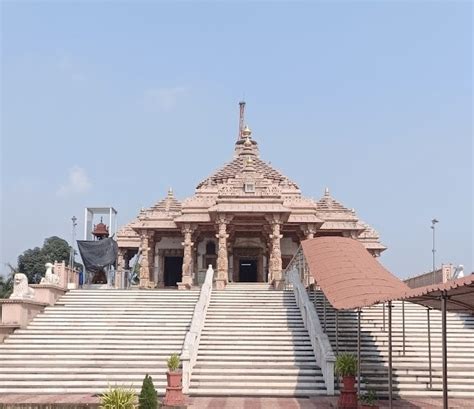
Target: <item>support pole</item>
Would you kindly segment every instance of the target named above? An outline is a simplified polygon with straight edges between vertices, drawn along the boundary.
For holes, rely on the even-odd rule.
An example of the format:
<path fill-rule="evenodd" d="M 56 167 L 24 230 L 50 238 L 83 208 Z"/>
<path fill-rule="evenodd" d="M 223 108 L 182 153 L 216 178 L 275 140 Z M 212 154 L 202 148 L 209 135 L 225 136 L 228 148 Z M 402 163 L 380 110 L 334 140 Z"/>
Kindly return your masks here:
<path fill-rule="evenodd" d="M 358 316 L 357 337 L 357 363 L 358 361 L 357 368 L 357 392 L 360 397 L 361 379 L 361 310 L 359 307 L 358 312 Z"/>
<path fill-rule="evenodd" d="M 326 320 L 326 298 L 324 294 L 323 295 L 323 300 L 322 298 L 323 304 L 323 330 L 325 334 L 327 329 Z"/>
<path fill-rule="evenodd" d="M 386 330 L 385 319 L 385 301 L 383 304 L 383 332 L 387 331 Z"/>
<path fill-rule="evenodd" d="M 447 367 L 447 310 L 446 306 L 447 302 L 447 296 L 446 291 L 443 291 L 441 298 L 442 325 L 442 360 L 443 382 L 443 409 L 448 409 L 448 398 Z"/>
<path fill-rule="evenodd" d="M 392 303 L 390 300 L 388 303 L 388 360 L 388 384 L 389 389 L 388 393 L 389 399 L 389 409 L 392 409 Z"/>
<path fill-rule="evenodd" d="M 432 389 L 432 364 L 431 343 L 431 337 L 430 316 L 430 308 L 427 308 L 427 324 L 428 344 L 428 351 L 429 371 L 429 388 Z"/>
<path fill-rule="evenodd" d="M 335 310 L 335 336 L 336 352 L 336 356 L 339 355 L 339 350 L 338 333 L 338 310 Z"/>
<path fill-rule="evenodd" d="M 403 354 L 405 357 L 405 303 L 406 302 L 402 301 L 402 336 Z"/>

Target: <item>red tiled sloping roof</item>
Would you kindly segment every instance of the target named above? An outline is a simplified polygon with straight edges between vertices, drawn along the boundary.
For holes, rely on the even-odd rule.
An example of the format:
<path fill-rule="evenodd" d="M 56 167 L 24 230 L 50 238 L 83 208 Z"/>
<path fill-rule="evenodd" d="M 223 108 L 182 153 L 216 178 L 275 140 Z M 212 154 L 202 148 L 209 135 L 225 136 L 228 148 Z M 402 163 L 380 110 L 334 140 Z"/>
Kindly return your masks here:
<path fill-rule="evenodd" d="M 446 291 L 448 297 L 447 304 L 447 310 L 454 312 L 466 312 L 474 315 L 474 275 L 472 275 L 442 283 L 416 288 L 410 289 L 403 294 L 399 299 L 407 300 L 416 303 L 435 309 L 441 309 L 441 302 L 440 298 L 443 291 Z"/>
<path fill-rule="evenodd" d="M 407 291 L 409 287 L 383 267 L 366 249 L 359 241 L 350 238 L 332 237 L 319 237 L 302 242 L 303 252 L 311 273 L 333 307 L 337 309 L 350 309 L 368 306 L 390 299 L 394 299 Z"/>

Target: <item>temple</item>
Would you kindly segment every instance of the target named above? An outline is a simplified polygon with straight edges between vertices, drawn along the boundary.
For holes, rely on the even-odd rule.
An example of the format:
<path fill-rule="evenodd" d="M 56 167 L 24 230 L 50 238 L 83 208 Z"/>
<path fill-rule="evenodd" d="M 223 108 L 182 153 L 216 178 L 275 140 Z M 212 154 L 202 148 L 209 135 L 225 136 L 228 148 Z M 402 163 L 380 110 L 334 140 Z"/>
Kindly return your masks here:
<path fill-rule="evenodd" d="M 278 289 L 283 287 L 282 272 L 296 253 L 301 241 L 319 236 L 334 236 L 351 237 L 361 241 L 370 253 L 376 257 L 387 248 L 380 243 L 378 232 L 359 219 L 353 209 L 347 208 L 333 198 L 327 189 L 321 199 L 317 201 L 303 196 L 297 184 L 260 158 L 258 143 L 253 137 L 250 129 L 246 127 L 240 129 L 232 160 L 196 186 L 195 195 L 182 201 L 177 200 L 170 188 L 166 197 L 151 207 L 140 211 L 136 219 L 120 229 L 117 234 L 119 249 L 116 280 L 122 280 L 124 271 L 130 270 L 130 260 L 139 253 L 139 284 L 141 288 L 170 287 L 177 286 L 182 289 L 202 284 L 208 265 L 212 265 L 216 272 L 215 283 L 216 289 L 223 289 L 228 282 L 268 282 Z"/>

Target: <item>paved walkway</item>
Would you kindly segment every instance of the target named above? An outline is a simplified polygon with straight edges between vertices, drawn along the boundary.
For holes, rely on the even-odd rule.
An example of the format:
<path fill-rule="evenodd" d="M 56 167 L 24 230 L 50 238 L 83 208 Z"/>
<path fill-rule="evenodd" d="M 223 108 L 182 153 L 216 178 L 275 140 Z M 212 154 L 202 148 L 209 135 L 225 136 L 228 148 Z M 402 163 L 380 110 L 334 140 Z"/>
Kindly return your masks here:
<path fill-rule="evenodd" d="M 337 408 L 337 397 L 322 397 L 306 399 L 286 398 L 256 398 L 250 397 L 246 398 L 228 397 L 192 397 L 188 399 L 188 408 L 191 409 L 333 409 Z M 14 394 L 0 394 L 0 408 L 5 404 L 29 404 L 28 407 L 32 407 L 35 404 L 57 404 L 72 405 L 76 404 L 80 405 L 97 404 L 99 401 L 98 397 L 89 395 L 48 395 Z M 442 408 L 442 400 L 429 398 L 414 398 L 410 399 L 394 400 L 393 409 L 437 409 Z M 453 399 L 449 399 L 449 409 L 474 409 L 474 399 Z M 379 409 L 388 409 L 388 401 L 379 401 Z"/>

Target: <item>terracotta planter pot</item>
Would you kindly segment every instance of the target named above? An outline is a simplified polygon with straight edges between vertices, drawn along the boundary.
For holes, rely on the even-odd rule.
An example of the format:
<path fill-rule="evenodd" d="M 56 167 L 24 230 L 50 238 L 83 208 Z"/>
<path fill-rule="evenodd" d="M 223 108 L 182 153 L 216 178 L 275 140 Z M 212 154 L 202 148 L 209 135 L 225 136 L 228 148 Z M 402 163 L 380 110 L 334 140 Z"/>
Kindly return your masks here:
<path fill-rule="evenodd" d="M 343 379 L 343 384 L 344 390 L 348 391 L 352 391 L 355 390 L 355 383 L 356 381 L 355 376 L 343 376 L 342 381 Z"/>
<path fill-rule="evenodd" d="M 182 387 L 182 373 L 181 371 L 169 372 L 169 370 L 166 374 L 167 376 L 167 382 L 168 386 L 174 388 L 178 387 L 178 388 Z"/>
<path fill-rule="evenodd" d="M 344 376 L 342 379 L 343 383 L 343 387 L 340 392 L 340 395 L 338 401 L 338 409 L 357 409 L 358 405 L 357 392 L 355 388 L 355 376 Z"/>
<path fill-rule="evenodd" d="M 184 405 L 185 400 L 182 391 L 182 371 L 169 372 L 168 370 L 167 375 L 167 382 L 168 386 L 166 388 L 166 393 L 163 402 L 164 406 L 180 406 Z"/>

